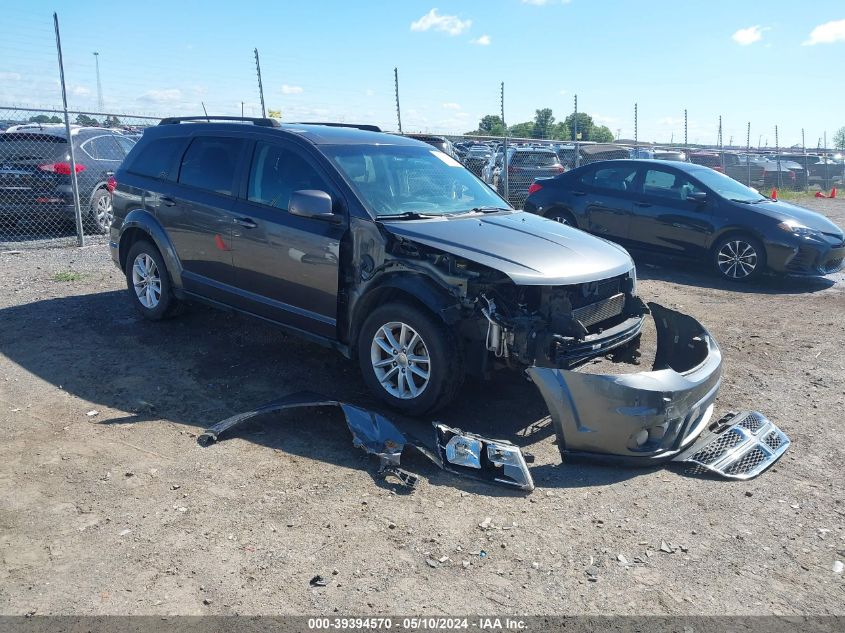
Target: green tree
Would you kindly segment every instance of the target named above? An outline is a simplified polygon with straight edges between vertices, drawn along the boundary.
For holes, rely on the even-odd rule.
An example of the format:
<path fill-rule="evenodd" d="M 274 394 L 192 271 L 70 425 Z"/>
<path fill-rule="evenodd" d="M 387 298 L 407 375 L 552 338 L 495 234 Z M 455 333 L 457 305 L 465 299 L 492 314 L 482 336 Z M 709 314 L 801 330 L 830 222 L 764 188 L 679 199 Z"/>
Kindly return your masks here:
<path fill-rule="evenodd" d="M 533 135 L 535 125 L 535 121 L 529 121 L 510 126 L 508 129 L 509 136 L 520 138 L 531 138 Z"/>
<path fill-rule="evenodd" d="M 478 130 L 480 134 L 492 135 L 491 134 L 495 127 L 502 128 L 503 124 L 501 117 L 497 115 L 486 115 L 480 119 Z"/>
<path fill-rule="evenodd" d="M 99 126 L 99 122 L 95 119 L 84 114 L 79 114 L 76 118 L 76 124 L 83 126 Z"/>
<path fill-rule="evenodd" d="M 614 137 L 610 129 L 606 126 L 594 126 L 590 132 L 590 138 L 589 140 L 601 143 L 609 143 L 614 141 Z"/>
<path fill-rule="evenodd" d="M 55 116 L 50 117 L 49 122 L 52 123 L 62 123 L 63 121 L 62 119 L 57 116 L 53 115 Z"/>
<path fill-rule="evenodd" d="M 535 110 L 535 118 L 532 134 L 533 138 L 546 139 L 550 138 L 555 119 L 552 110 L 549 108 L 544 108 Z"/>
<path fill-rule="evenodd" d="M 551 134 L 551 138 L 557 140 L 571 140 L 571 133 L 569 128 L 565 122 L 558 122 L 552 127 Z"/>
<path fill-rule="evenodd" d="M 840 127 L 835 133 L 833 139 L 833 143 L 835 148 L 841 150 L 845 150 L 845 127 Z"/>
<path fill-rule="evenodd" d="M 107 115 L 104 124 L 105 127 L 117 127 L 121 126 L 121 122 L 116 116 L 112 115 Z"/>
<path fill-rule="evenodd" d="M 29 118 L 29 122 L 34 123 L 49 123 L 51 118 L 47 115 L 42 114 L 42 115 L 33 116 Z"/>
<path fill-rule="evenodd" d="M 577 113 L 577 129 L 578 139 L 575 138 L 576 130 L 575 122 L 576 118 L 575 113 L 571 114 L 565 119 L 565 123 L 570 131 L 570 140 L 592 140 L 591 135 L 594 124 L 592 117 L 584 112 Z"/>

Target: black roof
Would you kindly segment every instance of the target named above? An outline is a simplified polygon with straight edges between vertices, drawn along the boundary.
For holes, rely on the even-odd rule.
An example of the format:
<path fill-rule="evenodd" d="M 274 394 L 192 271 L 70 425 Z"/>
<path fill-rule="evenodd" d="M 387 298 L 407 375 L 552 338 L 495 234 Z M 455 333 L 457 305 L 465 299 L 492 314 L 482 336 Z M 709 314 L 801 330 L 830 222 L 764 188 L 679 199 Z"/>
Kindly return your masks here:
<path fill-rule="evenodd" d="M 184 125 L 171 125 L 165 124 L 147 128 L 146 132 L 157 133 L 161 130 L 167 130 L 169 134 L 175 129 L 194 130 L 197 125 L 210 132 L 220 131 L 243 130 L 246 125 L 249 132 L 256 132 L 263 135 L 282 134 L 290 134 L 295 135 L 315 145 L 386 145 L 417 146 L 424 145 L 420 141 L 403 136 L 353 127 L 332 124 L 292 123 L 283 123 L 278 126 L 252 125 L 250 120 L 226 122 L 215 121 L 213 116 L 209 122 L 195 118 Z"/>

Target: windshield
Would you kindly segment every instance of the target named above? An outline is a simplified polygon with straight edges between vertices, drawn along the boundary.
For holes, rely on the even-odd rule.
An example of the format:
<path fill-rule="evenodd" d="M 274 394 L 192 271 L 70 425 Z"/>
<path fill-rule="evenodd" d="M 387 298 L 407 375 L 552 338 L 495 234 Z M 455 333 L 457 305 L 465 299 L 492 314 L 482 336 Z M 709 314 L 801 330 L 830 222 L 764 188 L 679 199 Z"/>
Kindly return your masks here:
<path fill-rule="evenodd" d="M 692 173 L 699 181 L 719 195 L 727 199 L 740 202 L 760 202 L 758 201 L 768 200 L 755 190 L 748 187 L 728 176 L 719 172 L 709 169 L 699 169 Z"/>
<path fill-rule="evenodd" d="M 373 215 L 383 217 L 414 213 L 429 215 L 445 215 L 464 212 L 477 208 L 511 208 L 485 184 L 455 160 L 440 151 L 427 147 L 379 145 L 325 147 L 325 153 L 337 167 Z"/>

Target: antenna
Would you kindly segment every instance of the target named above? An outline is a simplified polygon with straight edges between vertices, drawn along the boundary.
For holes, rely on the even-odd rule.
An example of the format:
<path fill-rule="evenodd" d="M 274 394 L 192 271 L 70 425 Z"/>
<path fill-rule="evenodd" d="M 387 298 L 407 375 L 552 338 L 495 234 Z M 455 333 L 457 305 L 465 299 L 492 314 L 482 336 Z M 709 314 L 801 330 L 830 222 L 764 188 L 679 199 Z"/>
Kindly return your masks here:
<path fill-rule="evenodd" d="M 201 101 L 201 104 L 205 115 L 208 122 L 210 122 L 210 119 L 205 106 L 204 104 L 205 103 Z"/>

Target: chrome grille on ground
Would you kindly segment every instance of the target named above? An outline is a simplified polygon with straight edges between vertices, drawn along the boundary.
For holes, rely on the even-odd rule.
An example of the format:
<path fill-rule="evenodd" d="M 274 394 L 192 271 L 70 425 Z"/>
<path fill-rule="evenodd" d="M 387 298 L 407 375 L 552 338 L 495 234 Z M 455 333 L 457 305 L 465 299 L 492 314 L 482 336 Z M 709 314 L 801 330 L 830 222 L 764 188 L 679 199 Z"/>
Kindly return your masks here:
<path fill-rule="evenodd" d="M 624 293 L 619 293 L 609 298 L 590 304 L 586 306 L 572 310 L 572 316 L 586 327 L 588 327 L 621 314 L 624 308 L 625 302 L 625 297 Z"/>
<path fill-rule="evenodd" d="M 674 461 L 686 462 L 731 479 L 749 479 L 757 476 L 779 459 L 791 443 L 789 439 L 778 427 L 759 412 L 744 412 L 732 417 L 729 426 L 703 436 L 688 450 L 676 457 Z"/>

